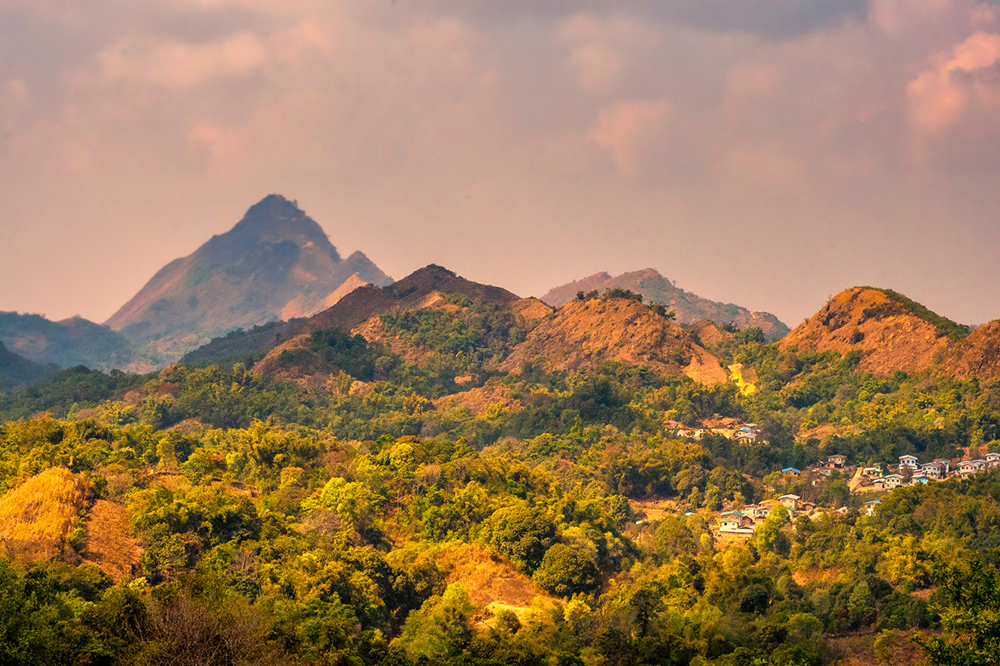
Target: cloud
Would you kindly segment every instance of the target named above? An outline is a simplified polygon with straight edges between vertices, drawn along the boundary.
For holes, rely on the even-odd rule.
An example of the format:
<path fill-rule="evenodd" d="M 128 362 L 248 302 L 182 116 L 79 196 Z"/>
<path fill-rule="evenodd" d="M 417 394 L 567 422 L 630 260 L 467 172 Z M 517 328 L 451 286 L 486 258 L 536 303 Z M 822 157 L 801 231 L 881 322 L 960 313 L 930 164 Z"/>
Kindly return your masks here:
<path fill-rule="evenodd" d="M 661 135 L 670 107 L 666 100 L 623 100 L 601 110 L 596 123 L 588 133 L 589 139 L 608 152 L 619 170 L 625 173 L 635 173 L 640 165 L 640 161 Z"/>
<path fill-rule="evenodd" d="M 106 85 L 151 86 L 181 90 L 198 88 L 210 83 L 245 78 L 260 70 L 269 61 L 266 45 L 255 35 L 249 32 L 239 32 L 214 42 L 200 44 L 188 43 L 147 35 L 126 37 L 100 50 L 95 57 L 99 81 Z"/>
<path fill-rule="evenodd" d="M 937 66 L 923 72 L 908 84 L 906 91 L 911 107 L 910 111 L 913 124 L 918 130 L 933 134 L 941 131 L 956 122 L 974 99 L 996 101 L 999 70 L 995 67 L 1000 60 L 1000 34 L 976 32 L 953 49 L 952 53 Z"/>

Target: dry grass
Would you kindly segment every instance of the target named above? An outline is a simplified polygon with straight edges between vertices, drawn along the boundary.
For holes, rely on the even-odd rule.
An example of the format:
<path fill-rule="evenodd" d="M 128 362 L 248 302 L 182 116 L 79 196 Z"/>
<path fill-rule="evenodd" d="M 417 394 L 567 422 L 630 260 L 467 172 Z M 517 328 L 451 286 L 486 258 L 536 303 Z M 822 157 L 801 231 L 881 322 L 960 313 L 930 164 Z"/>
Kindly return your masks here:
<path fill-rule="evenodd" d="M 116 582 L 132 580 L 136 572 L 142 552 L 136 539 L 132 538 L 128 514 L 124 506 L 104 500 L 98 500 L 88 512 L 87 523 L 87 537 L 84 560 L 96 564 Z"/>
<path fill-rule="evenodd" d="M 0 541 L 9 559 L 25 562 L 34 562 L 62 555 L 72 560 L 76 557 L 67 544 L 67 539 L 82 510 L 86 509 L 92 490 L 85 479 L 62 468 L 50 468 L 7 493 L 0 501 Z"/>
<path fill-rule="evenodd" d="M 894 631 L 889 658 L 881 661 L 874 652 L 874 644 L 877 634 L 860 634 L 830 638 L 826 641 L 835 663 L 844 666 L 874 666 L 880 664 L 890 664 L 894 666 L 912 666 L 925 663 L 924 656 L 917 646 L 909 642 L 907 632 L 901 631 Z"/>

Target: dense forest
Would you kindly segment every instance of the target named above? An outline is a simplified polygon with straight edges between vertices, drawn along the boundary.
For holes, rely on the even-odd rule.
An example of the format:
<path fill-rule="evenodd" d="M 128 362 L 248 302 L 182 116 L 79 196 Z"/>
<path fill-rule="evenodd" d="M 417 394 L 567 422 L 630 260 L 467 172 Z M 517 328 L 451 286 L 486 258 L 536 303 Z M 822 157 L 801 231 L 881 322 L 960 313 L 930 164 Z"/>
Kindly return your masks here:
<path fill-rule="evenodd" d="M 981 456 L 1000 449 L 1000 386 L 928 371 L 877 376 L 861 370 L 859 352 L 799 352 L 766 340 L 760 329 L 730 330 L 703 344 L 725 367 L 742 369 L 739 381 L 710 384 L 611 359 L 574 372 L 526 361 L 514 372 L 500 364 L 529 333 L 532 323 L 509 309 L 451 294 L 444 306 L 378 316 L 378 335 L 316 330 L 288 349 L 171 367 L 148 376 L 69 369 L 0 399 L 0 662 L 15 664 L 370 664 L 722 665 L 905 662 L 992 664 L 999 656 L 1000 471 L 883 492 L 858 492 L 847 470 L 912 454 L 923 461 Z M 764 521 L 745 539 L 719 533 L 720 513 L 774 500 L 784 493 L 817 504 L 813 515 L 797 515 L 776 504 Z M 725 418 L 760 428 L 756 439 L 730 438 L 705 426 Z M 807 472 L 836 453 L 847 457 L 847 468 L 823 474 Z"/>

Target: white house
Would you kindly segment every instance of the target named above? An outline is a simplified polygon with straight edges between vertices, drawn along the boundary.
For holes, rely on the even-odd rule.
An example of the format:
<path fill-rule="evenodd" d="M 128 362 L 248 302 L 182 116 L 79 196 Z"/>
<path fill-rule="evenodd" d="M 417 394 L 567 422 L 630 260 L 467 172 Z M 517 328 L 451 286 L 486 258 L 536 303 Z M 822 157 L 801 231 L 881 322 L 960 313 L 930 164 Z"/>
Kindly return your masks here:
<path fill-rule="evenodd" d="M 899 456 L 899 470 L 902 471 L 907 468 L 912 469 L 917 469 L 918 460 L 915 456 L 909 455 Z"/>
<path fill-rule="evenodd" d="M 869 501 L 864 504 L 864 508 L 866 515 L 870 516 L 874 515 L 875 509 L 882 503 L 878 500 L 872 500 L 874 501 Z"/>
<path fill-rule="evenodd" d="M 920 466 L 920 474 L 932 479 L 939 479 L 944 477 L 946 473 L 945 469 L 940 464 L 935 462 L 927 463 Z"/>
<path fill-rule="evenodd" d="M 959 472 L 964 475 L 977 473 L 985 468 L 987 464 L 985 460 L 979 459 L 961 461 L 959 465 Z"/>
<path fill-rule="evenodd" d="M 988 467 L 992 469 L 993 468 L 1000 467 L 1000 453 L 992 452 L 987 454 L 985 459 Z"/>
<path fill-rule="evenodd" d="M 897 474 L 891 474 L 884 477 L 884 484 L 886 489 L 893 489 L 898 487 L 903 484 L 904 476 Z"/>
<path fill-rule="evenodd" d="M 828 463 L 835 467 L 843 467 L 846 462 L 847 458 L 845 455 L 839 454 L 836 454 L 828 456 Z"/>
<path fill-rule="evenodd" d="M 797 509 L 799 500 L 801 499 L 800 496 L 792 494 L 787 494 L 778 498 L 779 502 L 787 509 L 793 511 Z"/>

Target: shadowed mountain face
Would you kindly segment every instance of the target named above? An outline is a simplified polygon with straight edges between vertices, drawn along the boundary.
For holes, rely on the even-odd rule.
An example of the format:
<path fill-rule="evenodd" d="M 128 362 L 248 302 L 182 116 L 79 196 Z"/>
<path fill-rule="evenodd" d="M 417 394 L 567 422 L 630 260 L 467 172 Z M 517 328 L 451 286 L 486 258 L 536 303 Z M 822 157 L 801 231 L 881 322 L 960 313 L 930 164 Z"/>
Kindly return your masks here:
<path fill-rule="evenodd" d="M 140 292 L 105 323 L 138 344 L 154 346 L 158 356 L 168 363 L 214 338 L 238 328 L 246 328 L 272 321 L 309 316 L 329 307 L 345 295 L 341 285 L 370 283 L 384 287 L 393 281 L 360 251 L 342 259 L 319 225 L 292 202 L 278 195 L 271 195 L 250 208 L 242 220 L 230 232 L 214 237 L 192 254 L 172 262 L 159 271 Z"/>
<path fill-rule="evenodd" d="M 39 365 L 10 351 L 0 341 L 0 394 L 11 392 L 30 385 L 52 374 L 58 370 L 54 365 Z"/>
<path fill-rule="evenodd" d="M 64 368 L 82 365 L 92 369 L 106 372 L 114 369 L 135 372 L 148 372 L 154 369 L 154 363 L 143 354 L 125 337 L 109 328 L 79 317 L 53 322 L 40 315 L 9 312 L 0 312 L 0 341 L 9 351 L 37 364 L 46 365 L 50 364 Z"/>
<path fill-rule="evenodd" d="M 707 318 L 719 325 L 734 323 L 738 328 L 761 328 L 768 339 L 777 339 L 788 333 L 789 328 L 772 314 L 765 312 L 753 312 L 741 306 L 713 301 L 701 297 L 677 287 L 669 280 L 653 269 L 645 269 L 613 277 L 604 272 L 554 288 L 544 295 L 541 300 L 553 306 L 559 306 L 575 298 L 578 292 L 596 290 L 602 293 L 614 288 L 625 289 L 642 295 L 645 301 L 664 305 L 675 312 L 677 324 L 690 325 Z"/>

